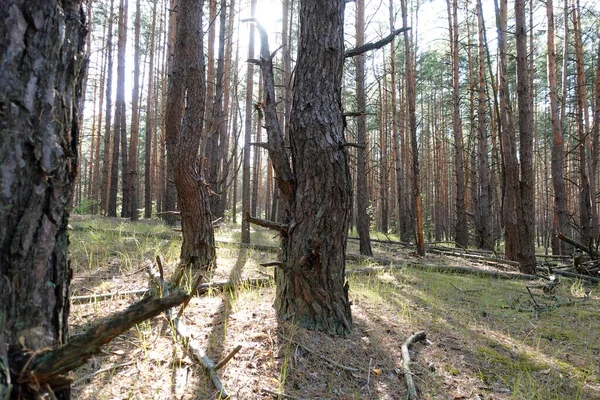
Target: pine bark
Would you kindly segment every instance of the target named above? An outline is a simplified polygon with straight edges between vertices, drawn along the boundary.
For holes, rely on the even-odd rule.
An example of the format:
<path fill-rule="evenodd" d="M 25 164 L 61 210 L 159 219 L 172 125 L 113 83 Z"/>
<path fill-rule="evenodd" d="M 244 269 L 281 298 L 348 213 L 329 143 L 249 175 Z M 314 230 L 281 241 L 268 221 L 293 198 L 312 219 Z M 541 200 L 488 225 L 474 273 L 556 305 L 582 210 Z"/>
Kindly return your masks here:
<path fill-rule="evenodd" d="M 81 1 L 59 1 L 29 2 L 18 0 L 0 1 L 0 19 L 4 22 L 0 28 L 0 101 L 0 168 L 3 181 L 0 196 L 0 338 L 0 376 L 0 398 L 48 398 L 69 399 L 69 389 L 50 386 L 37 387 L 18 383 L 18 373 L 23 368 L 14 361 L 48 347 L 65 343 L 68 339 L 69 287 L 72 271 L 69 266 L 67 250 L 68 240 L 67 228 L 77 172 L 77 156 L 80 132 L 79 111 L 86 58 L 84 52 L 86 25 Z M 6 376 L 10 368 L 12 377 Z"/>
<path fill-rule="evenodd" d="M 550 106 L 550 115 L 552 127 L 552 134 L 553 140 L 551 154 L 551 170 L 554 193 L 553 212 L 553 218 L 552 251 L 555 255 L 565 254 L 566 249 L 562 241 L 558 239 L 557 233 L 565 233 L 568 225 L 568 217 L 565 182 L 563 173 L 565 156 L 564 153 L 564 140 L 562 130 L 562 122 L 560 119 L 559 102 L 557 84 L 557 71 L 556 50 L 554 32 L 554 19 L 553 4 L 552 0 L 546 1 L 547 22 L 547 61 L 548 65 L 547 72 Z"/>
<path fill-rule="evenodd" d="M 458 49 L 459 45 L 458 18 L 457 16 L 458 0 L 447 0 L 450 33 L 451 38 L 452 80 L 453 127 L 454 147 L 454 154 L 456 181 L 456 213 L 455 240 L 458 245 L 463 248 L 468 246 L 469 237 L 467 221 L 465 198 L 465 175 L 463 163 L 463 154 L 464 150 L 460 109 L 460 98 L 459 53 Z"/>
<path fill-rule="evenodd" d="M 252 129 L 252 108 L 254 77 L 254 64 L 248 63 L 247 67 L 246 88 L 245 107 L 243 161 L 242 164 L 242 210 L 241 243 L 250 243 L 250 236 L 249 223 L 246 217 L 250 213 L 251 207 L 250 167 L 250 160 Z M 254 29 L 251 29 L 249 34 L 248 59 L 254 59 L 254 38 L 255 34 Z M 251 17 L 255 18 L 256 0 L 251 0 Z"/>
<path fill-rule="evenodd" d="M 370 218 L 367 212 L 368 204 L 366 154 L 367 150 L 366 145 L 366 102 L 365 79 L 365 67 L 364 54 L 360 54 L 355 57 L 356 69 L 356 92 L 357 110 L 360 114 L 356 119 L 357 141 L 358 145 L 356 163 L 357 170 L 356 181 L 356 217 L 359 240 L 360 254 L 372 256 L 372 252 L 370 240 Z M 356 47 L 364 45 L 364 0 L 356 0 Z"/>
<path fill-rule="evenodd" d="M 111 139 L 112 115 L 112 100 L 113 54 L 113 46 L 112 42 L 113 32 L 113 21 L 114 17 L 113 12 L 114 4 L 114 0 L 110 0 L 110 4 L 108 12 L 108 31 L 106 43 L 107 55 L 106 102 L 105 133 L 103 147 L 102 174 L 101 197 L 101 211 L 108 214 L 108 206 L 110 186 L 111 150 L 111 146 L 113 139 Z"/>
<path fill-rule="evenodd" d="M 406 94 L 408 121 L 408 128 L 412 153 L 412 199 L 414 214 L 414 226 L 416 249 L 418 255 L 423 256 L 425 253 L 422 215 L 419 161 L 417 138 L 416 98 L 415 64 L 413 58 L 413 42 L 412 35 L 408 31 L 404 31 L 405 59 L 406 85 Z M 408 21 L 407 0 L 401 0 L 403 25 L 408 27 Z"/>
<path fill-rule="evenodd" d="M 135 33 L 134 46 L 134 81 L 132 97 L 132 106 L 131 129 L 129 152 L 128 162 L 129 160 L 128 170 L 122 172 L 127 180 L 127 194 L 130 198 L 129 203 L 129 217 L 131 221 L 136 221 L 139 219 L 138 208 L 138 194 L 137 190 L 138 186 L 138 147 L 139 125 L 140 119 L 139 114 L 140 102 L 139 98 L 140 90 L 140 11 L 141 6 L 140 0 L 136 0 L 136 10 L 134 28 Z"/>
<path fill-rule="evenodd" d="M 154 80 L 155 35 L 157 9 L 158 5 L 156 0 L 153 5 L 152 14 L 152 22 L 149 34 L 149 62 L 148 85 L 148 91 L 146 107 L 144 158 L 144 218 L 151 218 L 152 214 L 152 197 L 154 190 L 152 186 L 152 169 L 153 165 L 152 160 L 152 146 L 155 134 L 154 129 L 156 123 L 155 118 L 155 98 L 154 93 L 155 89 Z"/>
<path fill-rule="evenodd" d="M 173 166 L 175 184 L 181 209 L 182 232 L 183 240 L 181 251 L 181 263 L 187 267 L 205 270 L 212 268 L 215 260 L 215 246 L 207 185 L 201 177 L 202 161 L 197 158 L 202 140 L 207 140 L 203 134 L 206 89 L 202 25 L 203 1 L 191 0 L 180 0 L 174 53 L 168 90 L 166 115 L 167 153 L 169 161 Z M 185 96 L 185 110 L 181 119 Z"/>
<path fill-rule="evenodd" d="M 533 167 L 534 156 L 533 149 L 534 126 L 533 119 L 533 99 L 530 72 L 528 59 L 534 55 L 528 55 L 528 40 L 525 7 L 525 0 L 515 0 L 516 37 L 517 53 L 517 93 L 518 103 L 520 179 L 520 202 L 517 209 L 519 236 L 519 243 L 518 258 L 520 272 L 528 274 L 535 274 L 536 269 L 535 248 L 535 212 L 534 193 L 535 177 Z"/>

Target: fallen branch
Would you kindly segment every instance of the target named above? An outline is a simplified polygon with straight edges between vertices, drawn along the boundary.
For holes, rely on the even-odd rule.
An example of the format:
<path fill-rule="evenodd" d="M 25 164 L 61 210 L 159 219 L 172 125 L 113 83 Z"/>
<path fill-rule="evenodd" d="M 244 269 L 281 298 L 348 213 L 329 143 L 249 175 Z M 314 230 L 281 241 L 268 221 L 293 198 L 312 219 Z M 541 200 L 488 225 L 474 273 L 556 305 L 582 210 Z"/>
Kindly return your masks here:
<path fill-rule="evenodd" d="M 217 370 L 221 369 L 224 366 L 240 351 L 242 347 L 241 345 L 237 345 L 229 354 L 215 365 L 214 369 Z"/>
<path fill-rule="evenodd" d="M 196 343 L 191 340 L 186 326 L 179 318 L 173 318 L 171 321 L 171 325 L 177 334 L 184 347 L 200 362 L 210 377 L 215 387 L 219 393 L 219 398 L 225 399 L 229 397 L 216 372 L 216 366 L 212 360 L 207 356 L 203 349 L 199 347 Z"/>
<path fill-rule="evenodd" d="M 416 388 L 410 368 L 410 362 L 411 362 L 409 350 L 410 346 L 416 342 L 426 340 L 426 335 L 425 331 L 420 331 L 409 337 L 401 346 L 403 361 L 402 365 L 404 372 L 405 379 L 407 384 L 408 392 L 408 400 L 417 399 L 417 392 Z"/>
<path fill-rule="evenodd" d="M 113 298 L 117 296 L 138 295 L 143 295 L 147 294 L 151 292 L 151 288 L 146 288 L 144 289 L 128 291 L 120 291 L 109 293 L 105 293 L 93 295 L 75 296 L 70 297 L 71 304 L 77 304 L 82 303 L 87 301 L 98 300 L 102 300 L 110 298 Z"/>
<path fill-rule="evenodd" d="M 420 269 L 453 273 L 481 275 L 502 279 L 535 280 L 543 278 L 539 276 L 524 274 L 516 272 L 505 272 L 484 270 L 480 269 L 461 266 L 447 266 L 411 261 L 404 261 L 406 264 L 400 264 L 395 260 L 388 259 L 377 257 L 371 257 L 353 254 L 349 254 L 346 259 L 360 262 L 365 261 L 370 261 L 383 265 L 374 267 L 349 270 L 346 271 L 346 275 L 358 275 L 376 273 L 392 269 L 400 269 L 408 267 L 420 268 Z"/>
<path fill-rule="evenodd" d="M 283 236 L 288 234 L 288 225 L 266 220 L 261 219 L 253 217 L 247 212 L 246 217 L 247 221 L 254 224 L 280 232 Z"/>
<path fill-rule="evenodd" d="M 353 372 L 359 372 L 361 369 L 346 366 L 335 361 L 330 359 L 323 355 L 317 354 L 316 351 L 306 346 L 287 337 L 281 334 L 280 333 L 280 337 L 287 341 L 300 347 L 312 354 L 317 356 L 326 361 L 334 366 L 346 371 Z"/>
<path fill-rule="evenodd" d="M 347 50 L 345 52 L 345 57 L 347 58 L 356 56 L 364 53 L 368 51 L 378 49 L 388 44 L 399 34 L 412 28 L 409 27 L 402 27 L 404 28 L 397 29 L 390 34 L 386 37 L 376 42 L 370 43 L 365 44 L 360 46 L 353 49 Z"/>
<path fill-rule="evenodd" d="M 582 250 L 588 254 L 589 254 L 592 259 L 597 259 L 598 255 L 596 251 L 589 247 L 570 238 L 559 232 L 558 234 L 557 232 L 557 238 L 573 246 Z"/>
<path fill-rule="evenodd" d="M 16 381 L 22 384 L 37 384 L 48 383 L 52 386 L 52 380 L 65 381 L 62 375 L 84 364 L 93 355 L 99 353 L 102 346 L 140 322 L 156 316 L 164 311 L 182 303 L 189 298 L 189 294 L 182 291 L 177 291 L 166 297 L 144 299 L 132 305 L 126 309 L 100 321 L 93 327 L 81 334 L 73 336 L 68 342 L 62 345 L 32 354 L 23 354 L 14 357 L 13 370 L 21 372 Z"/>
<path fill-rule="evenodd" d="M 162 212 L 157 212 L 156 215 L 159 216 L 170 215 L 179 216 L 181 214 L 180 211 L 166 211 Z"/>

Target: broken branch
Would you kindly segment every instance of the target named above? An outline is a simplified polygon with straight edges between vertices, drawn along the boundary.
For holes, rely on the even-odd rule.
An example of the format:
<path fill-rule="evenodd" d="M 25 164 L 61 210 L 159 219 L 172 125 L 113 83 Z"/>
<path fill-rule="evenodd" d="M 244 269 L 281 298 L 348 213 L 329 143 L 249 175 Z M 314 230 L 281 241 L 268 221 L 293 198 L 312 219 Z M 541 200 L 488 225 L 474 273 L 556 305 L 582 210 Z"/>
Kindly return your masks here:
<path fill-rule="evenodd" d="M 410 27 L 404 27 L 394 31 L 386 37 L 376 42 L 370 43 L 365 44 L 360 46 L 353 49 L 348 50 L 344 53 L 346 58 L 356 56 L 364 53 L 368 51 L 378 49 L 388 44 L 399 34 L 410 29 Z"/>
<path fill-rule="evenodd" d="M 410 368 L 410 362 L 411 362 L 409 350 L 410 346 L 416 342 L 426 340 L 426 335 L 425 331 L 420 331 L 409 337 L 401 346 L 403 361 L 402 365 L 404 372 L 405 379 L 407 384 L 408 392 L 408 399 L 410 400 L 417 399 L 417 392 L 412 375 Z"/>
<path fill-rule="evenodd" d="M 283 235 L 287 235 L 288 231 L 288 225 L 266 220 L 261 219 L 253 217 L 247 212 L 246 218 L 250 223 L 278 231 Z"/>

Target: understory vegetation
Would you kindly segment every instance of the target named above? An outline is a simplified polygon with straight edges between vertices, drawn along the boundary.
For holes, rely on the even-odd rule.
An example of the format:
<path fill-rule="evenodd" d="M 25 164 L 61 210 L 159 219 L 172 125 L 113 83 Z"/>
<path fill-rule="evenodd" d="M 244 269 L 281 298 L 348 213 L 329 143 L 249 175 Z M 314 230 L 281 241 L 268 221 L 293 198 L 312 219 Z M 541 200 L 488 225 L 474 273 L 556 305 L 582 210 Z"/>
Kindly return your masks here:
<path fill-rule="evenodd" d="M 243 348 L 218 373 L 232 399 L 276 398 L 309 399 L 405 399 L 406 393 L 400 345 L 415 332 L 425 330 L 427 339 L 411 346 L 411 367 L 418 390 L 423 399 L 600 399 L 600 346 L 598 324 L 600 317 L 600 286 L 562 277 L 552 292 L 545 293 L 539 281 L 496 279 L 476 274 L 455 274 L 424 269 L 421 265 L 466 266 L 489 271 L 493 267 L 458 258 L 429 254 L 422 258 L 397 244 L 373 243 L 375 256 L 395 260 L 392 268 L 367 258 L 347 263 L 354 327 L 350 336 L 342 338 L 311 332 L 276 319 L 272 304 L 276 292 L 271 281 L 250 285 L 247 279 L 270 278 L 274 271 L 259 264 L 276 260 L 278 238 L 266 230 L 252 231 L 252 246 L 240 246 L 240 226 L 224 224 L 216 231 L 218 263 L 208 280 L 229 280 L 241 283 L 230 290 L 211 290 L 192 299 L 183 316 L 192 338 L 216 362 L 238 345 Z M 119 293 L 149 288 L 144 262 L 160 256 L 168 278 L 174 271 L 182 244 L 179 233 L 158 222 L 133 223 L 122 219 L 72 216 L 70 257 L 74 275 L 72 285 L 71 334 L 82 331 L 93 321 L 129 306 L 139 295 Z M 143 399 L 211 399 L 219 396 L 199 363 L 175 340 L 164 315 L 142 323 L 107 345 L 102 353 L 74 372 L 73 398 L 86 399 L 138 398 Z M 384 266 L 369 273 L 351 274 L 353 270 Z M 349 241 L 348 253 L 358 253 L 358 242 Z M 109 293 L 112 297 L 84 299 L 77 297 Z"/>

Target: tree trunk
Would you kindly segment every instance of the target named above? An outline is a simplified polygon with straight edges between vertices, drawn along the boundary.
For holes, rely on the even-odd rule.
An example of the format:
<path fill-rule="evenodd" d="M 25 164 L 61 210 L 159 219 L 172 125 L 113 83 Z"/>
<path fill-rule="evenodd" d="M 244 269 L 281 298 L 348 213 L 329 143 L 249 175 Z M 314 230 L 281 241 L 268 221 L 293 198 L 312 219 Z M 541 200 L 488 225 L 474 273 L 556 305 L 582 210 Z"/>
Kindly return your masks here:
<path fill-rule="evenodd" d="M 137 147 L 138 143 L 139 127 L 139 109 L 140 102 L 139 98 L 140 88 L 140 12 L 140 0 L 136 0 L 135 29 L 134 56 L 134 83 L 132 97 L 132 109 L 131 130 L 129 154 L 128 160 L 129 164 L 128 171 L 123 171 L 124 176 L 128 177 L 128 194 L 130 198 L 129 218 L 133 221 L 137 221 L 139 217 L 138 212 L 138 194 L 137 190 L 138 186 L 138 151 Z"/>
<path fill-rule="evenodd" d="M 373 255 L 371 247 L 369 230 L 370 226 L 370 219 L 367 211 L 369 199 L 368 200 L 366 164 L 366 104 L 364 55 L 360 54 L 355 57 L 356 67 L 356 80 L 357 112 L 361 114 L 357 117 L 356 124 L 358 148 L 356 161 L 357 165 L 356 188 L 356 196 L 357 214 L 356 216 L 360 247 L 360 254 L 371 256 Z M 357 9 L 356 14 L 356 47 L 364 45 L 364 0 L 357 0 L 356 5 Z"/>
<path fill-rule="evenodd" d="M 108 33 L 106 42 L 107 54 L 107 68 L 106 91 L 106 107 L 105 130 L 103 153 L 102 168 L 101 206 L 101 211 L 108 214 L 108 206 L 110 186 L 111 151 L 112 102 L 112 87 L 113 65 L 113 58 L 112 53 L 113 47 L 112 43 L 113 29 L 113 21 L 114 17 L 113 12 L 114 0 L 111 0 L 108 12 Z"/>
<path fill-rule="evenodd" d="M 498 34 L 499 62 L 499 97 L 501 121 L 501 145 L 504 181 L 504 192 L 502 205 L 503 209 L 503 218 L 505 229 L 505 257 L 510 260 L 518 260 L 519 235 L 518 230 L 517 206 L 520 202 L 519 178 L 519 169 L 516 151 L 516 140 L 509 94 L 509 87 L 507 77 L 508 72 L 506 31 L 507 21 L 507 0 L 500 0 L 500 8 L 496 11 L 498 15 Z"/>
<path fill-rule="evenodd" d="M 245 105 L 244 138 L 242 173 L 242 210 L 241 243 L 250 243 L 250 236 L 249 223 L 246 217 L 250 212 L 251 206 L 250 168 L 250 160 L 252 128 L 252 108 L 254 75 L 254 67 L 252 63 L 248 63 L 247 68 Z M 254 59 L 254 29 L 251 29 L 249 34 L 248 59 Z M 251 0 L 251 18 L 255 17 L 256 0 Z"/>
<path fill-rule="evenodd" d="M 413 179 L 412 186 L 414 217 L 416 250 L 418 255 L 422 256 L 425 254 L 421 202 L 419 164 L 419 160 L 417 138 L 416 99 L 415 65 L 413 58 L 413 46 L 412 35 L 408 31 L 404 31 L 405 57 L 406 81 L 407 89 L 406 93 L 407 99 L 408 127 L 410 134 L 410 138 L 412 154 L 412 159 Z M 403 25 L 408 26 L 407 0 L 401 0 Z"/>
<path fill-rule="evenodd" d="M 167 155 L 174 171 L 174 178 L 181 208 L 181 215 L 183 240 L 181 252 L 181 262 L 188 267 L 206 270 L 212 268 L 215 258 L 214 235 L 207 188 L 201 177 L 202 164 L 198 157 L 202 136 L 206 84 L 205 80 L 202 25 L 203 1 L 191 0 L 181 0 L 179 5 L 180 9 L 177 18 L 177 33 L 167 99 Z M 181 118 L 184 96 L 186 104 L 182 122 Z"/>
<path fill-rule="evenodd" d="M 117 86 L 117 91 L 115 105 L 115 112 L 113 128 L 113 152 L 111 160 L 110 185 L 108 200 L 108 216 L 117 217 L 117 199 L 119 171 L 118 164 L 120 156 L 126 159 L 126 154 L 122 150 L 123 133 L 126 133 L 126 129 L 123 125 L 125 120 L 125 100 L 124 96 L 125 74 L 125 61 L 127 30 L 127 16 L 128 0 L 121 0 L 119 7 L 118 34 Z M 122 161 L 126 165 L 126 160 Z"/>
<path fill-rule="evenodd" d="M 562 130 L 562 122 L 560 119 L 558 94 L 557 85 L 557 73 L 556 50 L 554 39 L 554 24 L 553 5 L 552 0 L 547 0 L 546 4 L 547 18 L 547 45 L 548 81 L 550 105 L 550 115 L 552 126 L 552 134 L 553 140 L 551 160 L 551 168 L 554 193 L 553 229 L 552 242 L 552 252 L 556 255 L 564 254 L 566 250 L 563 241 L 559 240 L 557 236 L 558 232 L 565 233 L 568 225 L 568 214 L 566 200 L 566 195 L 565 182 L 563 174 L 564 166 L 564 142 Z"/>
<path fill-rule="evenodd" d="M 148 91 L 146 107 L 145 133 L 144 176 L 144 218 L 152 218 L 152 196 L 153 190 L 151 182 L 153 165 L 152 160 L 152 145 L 155 135 L 154 128 L 156 123 L 155 118 L 155 102 L 156 98 L 154 95 L 155 86 L 154 85 L 154 69 L 156 17 L 158 4 L 156 0 L 153 5 L 152 14 L 152 23 L 149 34 L 149 62 L 148 85 Z"/>
<path fill-rule="evenodd" d="M 519 128 L 520 192 L 520 200 L 517 209 L 519 236 L 519 243 L 518 258 L 520 272 L 528 274 L 535 274 L 536 269 L 535 248 L 535 215 L 534 192 L 535 179 L 533 168 L 533 138 L 534 134 L 533 111 L 533 100 L 528 57 L 534 57 L 528 54 L 528 40 L 525 13 L 525 0 L 515 0 L 516 37 L 517 49 L 517 88 L 519 117 L 518 115 Z"/>
<path fill-rule="evenodd" d="M 70 389 L 45 386 L 36 389 L 33 385 L 18 385 L 18 375 L 23 366 L 12 362 L 50 346 L 64 344 L 68 338 L 69 286 L 72 273 L 68 263 L 67 247 L 68 243 L 67 227 L 77 169 L 77 153 L 79 138 L 79 111 L 85 65 L 85 15 L 80 1 L 60 1 L 28 2 L 17 0 L 7 0 L 0 3 L 0 17 L 4 24 L 0 31 L 0 117 L 0 166 L 3 181 L 0 196 L 0 363 L 0 398 L 48 398 L 69 399 Z M 13 376 L 7 376 L 10 367 Z"/>
<path fill-rule="evenodd" d="M 453 115 L 453 128 L 456 183 L 456 214 L 455 239 L 456 243 L 461 247 L 467 247 L 469 239 L 465 200 L 465 176 L 463 162 L 463 156 L 464 148 L 463 144 L 462 127 L 460 112 L 460 105 L 459 56 L 458 48 L 459 44 L 458 19 L 457 14 L 458 4 L 458 0 L 447 0 L 448 15 L 449 19 L 451 38 L 452 78 L 453 86 L 452 93 Z"/>

